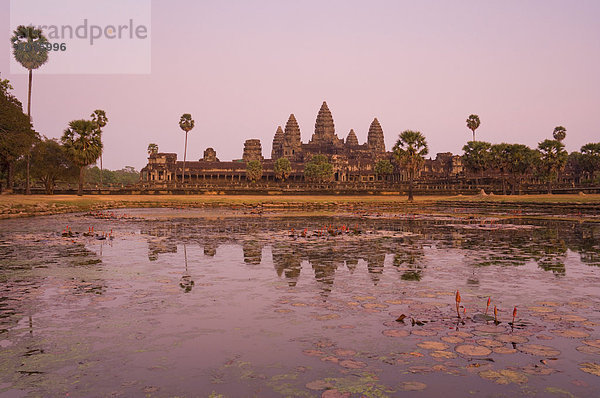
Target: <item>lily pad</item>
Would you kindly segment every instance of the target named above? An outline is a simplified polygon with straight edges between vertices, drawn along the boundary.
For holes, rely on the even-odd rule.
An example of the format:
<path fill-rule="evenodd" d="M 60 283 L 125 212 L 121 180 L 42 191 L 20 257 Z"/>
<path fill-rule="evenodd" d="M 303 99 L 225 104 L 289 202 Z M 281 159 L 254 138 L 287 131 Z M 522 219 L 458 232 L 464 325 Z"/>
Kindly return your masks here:
<path fill-rule="evenodd" d="M 551 332 L 553 333 L 560 336 L 570 338 L 586 338 L 590 336 L 591 335 L 587 332 L 583 330 L 579 329 L 568 329 L 564 330 L 555 330 Z"/>
<path fill-rule="evenodd" d="M 495 334 L 504 333 L 506 330 L 504 326 L 492 325 L 483 325 L 485 326 L 480 326 L 476 328 L 476 332 L 477 331 L 489 334 Z"/>
<path fill-rule="evenodd" d="M 400 388 L 403 391 L 419 391 L 423 390 L 428 386 L 424 383 L 415 381 L 407 381 L 409 382 L 405 382 L 401 383 Z"/>
<path fill-rule="evenodd" d="M 373 296 L 353 296 L 354 300 L 359 301 L 363 301 L 374 300 L 377 298 Z"/>
<path fill-rule="evenodd" d="M 364 368 L 368 365 L 365 363 L 360 361 L 348 359 L 349 360 L 344 360 L 339 362 L 340 365 L 345 368 L 350 369 L 359 369 Z"/>
<path fill-rule="evenodd" d="M 513 354 L 517 352 L 517 350 L 513 348 L 505 347 L 497 347 L 493 349 L 493 352 L 499 354 Z"/>
<path fill-rule="evenodd" d="M 431 356 L 435 358 L 449 359 L 453 359 L 457 357 L 457 353 L 456 355 L 455 353 L 450 351 L 446 351 L 438 350 L 439 351 L 434 351 L 430 353 L 430 357 Z"/>
<path fill-rule="evenodd" d="M 555 357 L 560 355 L 560 351 L 559 351 L 552 347 L 543 345 L 533 344 L 525 344 L 520 346 L 520 351 L 530 354 L 538 356 L 549 357 Z"/>
<path fill-rule="evenodd" d="M 388 308 L 388 306 L 384 304 L 378 303 L 364 303 L 362 306 L 363 308 L 368 309 L 383 309 Z"/>
<path fill-rule="evenodd" d="M 348 398 L 352 395 L 351 394 L 347 392 L 340 392 L 339 390 L 335 389 L 329 389 L 331 390 L 327 390 L 322 393 L 321 398 Z"/>
<path fill-rule="evenodd" d="M 585 372 L 591 374 L 598 376 L 600 376 L 600 364 L 596 363 L 587 362 L 585 363 L 581 363 L 580 365 L 580 369 Z"/>
<path fill-rule="evenodd" d="M 323 380 L 315 380 L 313 381 L 308 383 L 304 386 L 308 389 L 317 391 L 318 390 L 323 390 L 330 389 L 334 387 L 330 382 Z"/>
<path fill-rule="evenodd" d="M 336 355 L 341 356 L 352 356 L 356 355 L 356 351 L 347 349 L 338 349 L 334 351 Z"/>
<path fill-rule="evenodd" d="M 315 350 L 308 349 L 303 351 L 304 354 L 310 356 L 324 356 L 325 354 L 323 351 Z"/>
<path fill-rule="evenodd" d="M 396 305 L 405 304 L 406 302 L 406 300 L 385 300 L 384 302 L 388 304 Z"/>
<path fill-rule="evenodd" d="M 461 331 L 452 331 L 447 334 L 450 336 L 454 336 L 462 338 L 466 338 L 473 337 L 473 334 L 467 332 Z"/>
<path fill-rule="evenodd" d="M 582 342 L 585 344 L 593 347 L 600 348 L 600 339 L 595 339 L 597 340 L 586 340 Z"/>
<path fill-rule="evenodd" d="M 531 306 L 533 307 L 528 307 L 529 310 L 534 312 L 543 313 L 551 313 L 555 312 L 555 309 L 553 308 L 548 307 L 544 306 Z"/>
<path fill-rule="evenodd" d="M 430 330 L 420 330 L 416 329 L 418 330 L 413 330 L 412 333 L 414 335 L 427 337 L 428 336 L 433 336 L 437 335 L 437 332 Z"/>
<path fill-rule="evenodd" d="M 464 339 L 461 338 L 456 336 L 445 336 L 440 339 L 446 343 L 455 344 L 464 342 Z"/>
<path fill-rule="evenodd" d="M 324 315 L 319 315 L 315 317 L 318 320 L 328 320 L 339 319 L 341 315 L 337 314 L 326 314 Z"/>
<path fill-rule="evenodd" d="M 490 348 L 494 348 L 501 347 L 505 344 L 499 341 L 487 338 L 486 338 L 475 341 L 477 344 Z"/>
<path fill-rule="evenodd" d="M 600 355 L 600 348 L 588 345 L 584 345 L 576 348 L 579 352 L 590 354 L 595 354 Z"/>
<path fill-rule="evenodd" d="M 390 337 L 406 337 L 410 335 L 410 332 L 406 330 L 396 329 L 387 329 L 382 332 L 383 335 Z"/>
<path fill-rule="evenodd" d="M 525 383 L 529 380 L 524 374 L 513 370 L 503 369 L 498 371 L 492 370 L 485 370 L 479 373 L 480 377 L 486 379 L 491 380 L 498 384 L 508 384 L 513 383 L 520 384 Z"/>
<path fill-rule="evenodd" d="M 424 349 L 440 351 L 445 350 L 449 347 L 447 344 L 441 342 L 433 341 L 423 341 L 425 342 L 418 343 L 417 346 Z"/>
<path fill-rule="evenodd" d="M 455 348 L 456 351 L 461 354 L 471 356 L 485 356 L 491 354 L 492 350 L 486 347 L 477 345 L 471 345 L 468 344 L 464 345 L 460 345 Z"/>

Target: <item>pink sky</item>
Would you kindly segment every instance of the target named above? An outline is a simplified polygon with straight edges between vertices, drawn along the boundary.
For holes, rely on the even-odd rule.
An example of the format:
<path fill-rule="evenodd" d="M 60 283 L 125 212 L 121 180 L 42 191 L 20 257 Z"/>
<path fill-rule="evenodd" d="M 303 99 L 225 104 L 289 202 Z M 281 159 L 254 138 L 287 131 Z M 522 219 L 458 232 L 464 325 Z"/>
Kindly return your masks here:
<path fill-rule="evenodd" d="M 177 152 L 182 159 L 184 135 L 177 125 L 181 113 L 192 113 L 196 126 L 189 136 L 188 159 L 199 159 L 206 147 L 214 147 L 220 160 L 241 158 L 244 139 L 261 138 L 264 157 L 270 157 L 272 137 L 278 125 L 284 125 L 290 113 L 296 114 L 305 143 L 313 133 L 316 114 L 324 99 L 333 113 L 337 135 L 344 138 L 352 127 L 363 144 L 370 123 L 375 116 L 382 124 L 388 150 L 403 129 L 420 130 L 427 138 L 431 154 L 448 151 L 459 153 L 471 134 L 464 124 L 468 114 L 477 113 L 483 121 L 476 138 L 493 142 L 518 142 L 533 146 L 551 135 L 556 124 L 567 127 L 566 147 L 569 151 L 578 150 L 584 143 L 600 141 L 600 2 L 596 1 L 404 1 L 195 1 L 173 0 L 152 2 L 152 70 L 150 75 L 34 75 L 32 114 L 36 130 L 49 137 L 59 137 L 70 120 L 87 117 L 95 108 L 105 109 L 110 120 L 103 137 L 105 143 L 104 166 L 113 169 L 131 165 L 139 169 L 145 165 L 147 143 L 156 142 L 162 152 Z M 0 70 L 2 78 L 10 79 L 19 98 L 26 103 L 27 77 L 9 74 L 10 43 L 9 2 L 2 0 L 0 7 L 0 28 L 5 38 L 0 47 Z M 110 56 L 96 61 L 110 63 Z"/>

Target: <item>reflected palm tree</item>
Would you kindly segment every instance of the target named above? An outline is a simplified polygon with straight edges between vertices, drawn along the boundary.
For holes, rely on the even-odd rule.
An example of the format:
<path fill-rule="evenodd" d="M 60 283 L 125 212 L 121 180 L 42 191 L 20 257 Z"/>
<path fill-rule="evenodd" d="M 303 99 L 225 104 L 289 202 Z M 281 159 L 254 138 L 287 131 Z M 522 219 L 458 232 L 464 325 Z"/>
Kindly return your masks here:
<path fill-rule="evenodd" d="M 207 256 L 214 257 L 216 254 L 218 245 L 214 242 L 205 242 L 204 245 L 203 252 L 205 256 Z"/>
<path fill-rule="evenodd" d="M 188 266 L 187 253 L 186 244 L 184 243 L 183 245 L 184 251 L 185 271 L 183 275 L 180 280 L 180 287 L 183 289 L 184 293 L 190 293 L 194 285 L 194 282 L 188 270 Z"/>

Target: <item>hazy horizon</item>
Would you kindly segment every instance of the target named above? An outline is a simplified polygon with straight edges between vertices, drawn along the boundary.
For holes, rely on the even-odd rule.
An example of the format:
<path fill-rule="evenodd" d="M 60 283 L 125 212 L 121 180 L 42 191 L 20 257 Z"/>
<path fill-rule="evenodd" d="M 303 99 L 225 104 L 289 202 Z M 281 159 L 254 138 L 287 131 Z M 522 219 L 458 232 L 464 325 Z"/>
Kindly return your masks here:
<path fill-rule="evenodd" d="M 361 144 L 365 142 L 370 123 L 376 116 L 383 128 L 388 151 L 401 131 L 408 129 L 419 130 L 426 136 L 432 158 L 439 152 L 462 153 L 461 147 L 472 137 L 464 122 L 469 114 L 478 114 L 482 120 L 476 138 L 494 143 L 517 142 L 536 147 L 538 142 L 551 137 L 555 125 L 567 127 L 566 149 L 573 152 L 588 142 L 599 142 L 600 68 L 600 1 L 507 1 L 499 3 L 482 3 L 478 1 L 374 1 L 310 1 L 200 2 L 177 0 L 166 2 L 152 1 L 151 43 L 152 61 L 150 74 L 111 75 L 33 74 L 32 113 L 35 130 L 51 138 L 59 138 L 70 120 L 88 118 L 93 109 L 105 109 L 110 120 L 104 131 L 104 167 L 117 170 L 129 164 L 138 170 L 146 164 L 148 142 L 158 143 L 161 152 L 175 152 L 183 158 L 184 133 L 178 128 L 180 114 L 191 113 L 197 124 L 189 135 L 187 159 L 198 160 L 207 147 L 214 147 L 220 160 L 240 159 L 245 139 L 260 138 L 265 158 L 270 158 L 272 138 L 278 125 L 284 126 L 290 113 L 295 113 L 305 143 L 312 137 L 316 116 L 322 102 L 326 100 L 334 118 L 337 136 L 344 139 L 353 128 Z M 5 39 L 1 42 L 0 75 L 10 80 L 16 96 L 26 105 L 27 95 L 27 75 L 9 73 L 11 27 L 8 0 L 0 4 L 0 21 Z M 111 63 L 111 59 L 98 59 L 94 62 Z"/>

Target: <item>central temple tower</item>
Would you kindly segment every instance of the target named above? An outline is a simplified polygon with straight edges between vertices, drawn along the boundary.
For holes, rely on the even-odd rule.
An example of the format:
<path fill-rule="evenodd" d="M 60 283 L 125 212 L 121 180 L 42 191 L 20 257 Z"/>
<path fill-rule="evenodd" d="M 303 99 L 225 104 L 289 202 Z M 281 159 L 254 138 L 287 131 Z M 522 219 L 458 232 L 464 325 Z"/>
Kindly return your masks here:
<path fill-rule="evenodd" d="M 315 131 L 309 143 L 310 144 L 329 146 L 341 146 L 343 141 L 336 136 L 335 132 L 335 128 L 332 115 L 325 101 L 324 101 L 318 113 L 315 125 Z"/>

